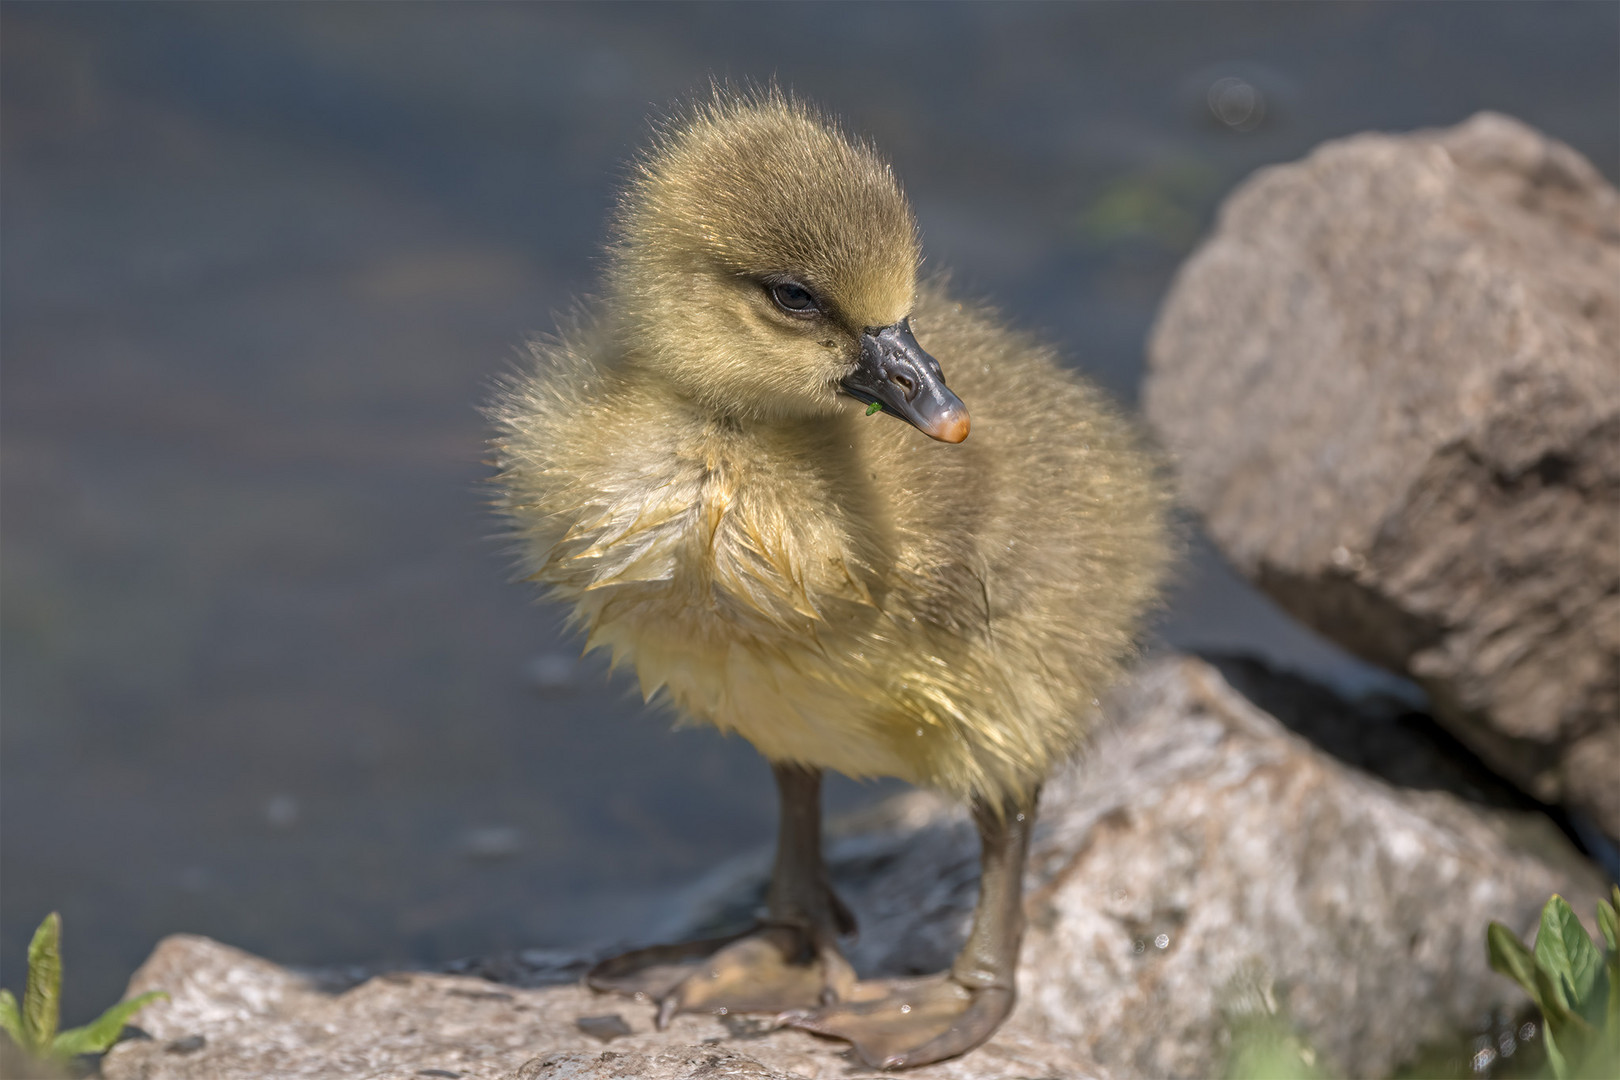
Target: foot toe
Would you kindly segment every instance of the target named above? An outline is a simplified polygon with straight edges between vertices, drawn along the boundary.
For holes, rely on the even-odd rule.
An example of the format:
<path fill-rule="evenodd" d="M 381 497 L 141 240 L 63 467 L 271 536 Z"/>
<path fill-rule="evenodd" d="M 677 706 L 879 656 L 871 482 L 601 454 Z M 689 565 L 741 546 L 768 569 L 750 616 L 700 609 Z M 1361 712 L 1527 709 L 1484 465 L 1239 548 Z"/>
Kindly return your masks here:
<path fill-rule="evenodd" d="M 597 991 L 615 993 L 640 1000 L 660 1000 L 666 997 L 706 959 L 746 935 L 747 931 L 740 934 L 637 949 L 607 959 L 597 964 L 586 973 L 586 985 Z"/>
<path fill-rule="evenodd" d="M 816 962 L 801 962 L 795 932 L 786 929 L 768 928 L 727 945 L 696 967 L 664 1000 L 659 1014 L 672 1016 L 682 1012 L 772 1012 L 821 1002 L 824 975 Z"/>
<path fill-rule="evenodd" d="M 785 1013 L 779 1019 L 783 1024 L 850 1041 L 865 1064 L 886 1070 L 920 1066 L 962 1054 L 984 1042 L 1010 1013 L 1014 998 L 1013 990 L 997 987 L 974 990 L 946 977 L 914 982 L 890 984 L 863 984 L 855 990 L 854 999 L 821 1009 Z"/>
<path fill-rule="evenodd" d="M 856 984 L 854 973 L 832 940 L 809 942 L 807 933 L 793 926 L 769 925 L 729 937 L 639 950 L 601 963 L 586 976 L 591 988 L 658 1002 L 657 1025 L 661 1031 L 677 1014 L 689 1012 L 779 1013 L 785 1010 L 810 1009 L 839 999 Z"/>

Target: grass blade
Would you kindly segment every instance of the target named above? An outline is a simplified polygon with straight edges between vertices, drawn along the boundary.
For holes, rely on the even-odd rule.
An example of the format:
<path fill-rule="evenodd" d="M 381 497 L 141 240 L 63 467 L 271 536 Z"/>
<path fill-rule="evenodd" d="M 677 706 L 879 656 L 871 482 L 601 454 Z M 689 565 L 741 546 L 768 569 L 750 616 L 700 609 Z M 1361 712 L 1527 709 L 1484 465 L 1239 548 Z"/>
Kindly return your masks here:
<path fill-rule="evenodd" d="M 116 1042 L 130 1016 L 154 1000 L 168 997 L 167 993 L 155 990 L 115 1005 L 90 1024 L 63 1032 L 55 1037 L 51 1053 L 61 1057 L 104 1052 Z"/>
<path fill-rule="evenodd" d="M 15 997 L 8 990 L 0 989 L 0 1028 L 20 1047 L 26 1047 L 21 1017 Z"/>
<path fill-rule="evenodd" d="M 54 1039 L 59 1021 L 60 989 L 62 974 L 60 951 L 61 918 L 58 913 L 52 912 L 42 922 L 33 936 L 28 949 L 28 970 L 22 1006 L 21 1020 L 29 1052 L 37 1054 L 47 1049 Z"/>

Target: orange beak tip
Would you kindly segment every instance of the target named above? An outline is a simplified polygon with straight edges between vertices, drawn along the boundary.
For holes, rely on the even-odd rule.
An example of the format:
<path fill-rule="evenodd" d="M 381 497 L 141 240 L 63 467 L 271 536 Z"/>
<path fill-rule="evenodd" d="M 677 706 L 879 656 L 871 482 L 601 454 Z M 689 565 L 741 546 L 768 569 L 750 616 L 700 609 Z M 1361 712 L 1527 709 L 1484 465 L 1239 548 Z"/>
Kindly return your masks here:
<path fill-rule="evenodd" d="M 930 434 L 939 441 L 952 444 L 959 444 L 967 438 L 971 427 L 970 419 L 967 413 L 963 411 L 953 413 L 944 417 L 939 425 Z"/>

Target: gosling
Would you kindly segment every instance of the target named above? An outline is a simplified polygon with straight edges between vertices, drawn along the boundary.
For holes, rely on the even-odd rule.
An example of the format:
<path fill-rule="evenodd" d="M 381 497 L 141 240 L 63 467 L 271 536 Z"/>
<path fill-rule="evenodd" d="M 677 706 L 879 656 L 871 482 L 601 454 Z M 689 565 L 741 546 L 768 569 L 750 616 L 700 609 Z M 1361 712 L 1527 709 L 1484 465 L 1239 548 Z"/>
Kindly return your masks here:
<path fill-rule="evenodd" d="M 816 110 L 777 91 L 717 95 L 668 126 L 641 159 L 617 209 L 603 298 L 590 317 L 533 349 L 534 366 L 502 387 L 493 409 L 500 509 L 510 521 L 524 574 L 570 608 L 589 648 L 605 648 L 684 716 L 745 737 L 770 761 L 780 792 L 780 832 L 764 921 L 734 937 L 641 949 L 603 962 L 588 977 L 593 987 L 656 1000 L 660 1029 L 682 1011 L 768 1012 L 797 1027 L 850 1041 L 867 1064 L 891 1070 L 958 1056 L 985 1041 L 1012 1011 L 1022 928 L 1022 879 L 1040 783 L 1077 749 L 1157 599 L 1169 552 L 1161 471 L 1130 425 L 1044 346 L 920 276 L 915 218 L 888 164 Z M 826 768 L 856 777 L 893 776 L 967 801 L 982 839 L 982 886 L 969 939 L 949 971 L 923 981 L 859 982 L 838 946 L 854 921 L 828 885 L 821 854 L 820 785 Z"/>

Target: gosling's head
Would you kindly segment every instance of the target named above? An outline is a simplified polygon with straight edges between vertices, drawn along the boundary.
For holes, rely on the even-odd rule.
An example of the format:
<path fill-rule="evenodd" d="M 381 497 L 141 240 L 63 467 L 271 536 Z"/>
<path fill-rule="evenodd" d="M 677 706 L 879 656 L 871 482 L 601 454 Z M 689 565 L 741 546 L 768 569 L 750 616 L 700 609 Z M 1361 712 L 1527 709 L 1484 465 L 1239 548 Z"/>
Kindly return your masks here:
<path fill-rule="evenodd" d="M 637 361 L 661 373 L 679 390 L 715 413 L 765 420 L 821 417 L 858 403 L 878 406 L 943 442 L 961 442 L 969 431 L 968 410 L 946 386 L 938 363 L 919 346 L 909 329 L 920 253 L 914 216 L 887 163 L 813 110 L 776 92 L 739 97 L 720 95 L 669 129 L 643 159 L 619 209 L 610 283 L 614 309 Z"/>

